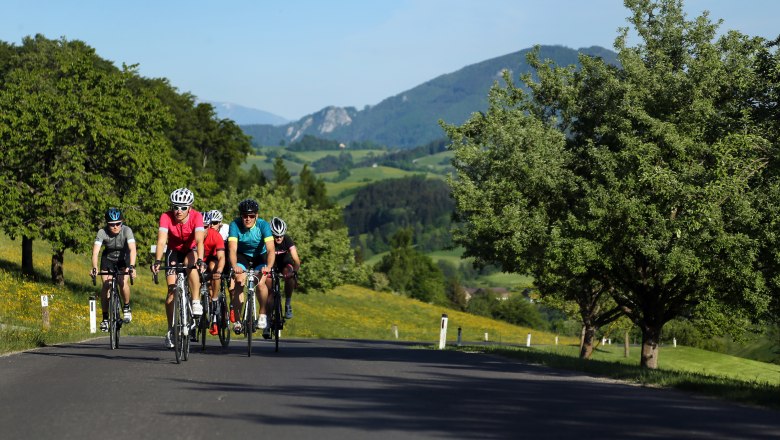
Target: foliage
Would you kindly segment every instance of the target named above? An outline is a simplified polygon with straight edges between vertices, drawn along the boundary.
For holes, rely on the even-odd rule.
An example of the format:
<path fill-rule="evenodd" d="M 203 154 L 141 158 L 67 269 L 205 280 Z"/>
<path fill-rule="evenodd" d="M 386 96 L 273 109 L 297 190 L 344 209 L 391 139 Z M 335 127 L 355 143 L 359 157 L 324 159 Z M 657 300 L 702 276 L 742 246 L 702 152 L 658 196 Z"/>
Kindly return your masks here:
<path fill-rule="evenodd" d="M 393 290 L 422 301 L 440 304 L 446 304 L 447 302 L 444 290 L 444 278 L 441 272 L 430 258 L 412 248 L 412 230 L 407 228 L 398 230 L 392 238 L 392 247 L 389 254 L 384 257 L 374 268 L 375 272 L 385 273 L 389 281 L 389 287 Z"/>
<path fill-rule="evenodd" d="M 172 152 L 161 130 L 169 121 L 169 115 L 159 101 L 145 90 L 135 90 L 126 85 L 138 75 L 130 68 L 117 69 L 96 55 L 93 49 L 79 41 L 49 40 L 39 35 L 34 38 L 25 38 L 13 57 L 0 89 L 0 142 L 3 146 L 0 170 L 0 181 L 7 192 L 0 205 L 4 213 L 0 226 L 8 235 L 47 240 L 60 262 L 65 250 L 85 251 L 91 247 L 95 231 L 103 221 L 104 211 L 110 206 L 119 206 L 140 237 L 152 233 L 154 219 L 148 214 L 161 205 L 159 200 L 148 196 L 149 192 L 160 191 L 167 186 L 168 179 L 182 179 L 188 172 L 173 160 Z M 62 284 L 62 274 L 53 267 L 52 276 Z"/>
<path fill-rule="evenodd" d="M 220 184 L 217 186 L 236 185 L 240 165 L 251 151 L 251 145 L 249 139 L 234 122 L 228 119 L 219 119 L 212 105 L 204 102 L 198 103 L 191 93 L 180 93 L 165 79 L 151 79 L 136 77 L 130 83 L 135 89 L 151 91 L 168 109 L 173 117 L 173 122 L 164 128 L 165 135 L 171 142 L 176 159 L 180 162 L 187 164 L 200 182 L 206 180 Z"/>
<path fill-rule="evenodd" d="M 305 164 L 299 176 L 299 181 L 297 187 L 298 198 L 304 201 L 307 208 L 329 209 L 334 207 L 334 204 L 328 199 L 324 181 L 320 178 L 316 177 L 314 173 Z"/>
<path fill-rule="evenodd" d="M 479 261 L 496 262 L 509 271 L 532 274 L 544 293 L 556 288 L 572 299 L 575 292 L 609 294 L 622 312 L 643 330 L 642 366 L 655 368 L 662 325 L 677 316 L 697 315 L 723 330 L 736 328 L 767 310 L 768 298 L 763 277 L 757 269 L 762 212 L 778 203 L 775 199 L 756 203 L 765 192 L 759 183 L 770 152 L 765 130 L 752 117 L 763 89 L 755 80 L 753 60 L 763 49 L 762 40 L 731 33 L 713 42 L 717 27 L 704 16 L 690 22 L 684 20 L 681 2 L 673 0 L 654 1 L 626 1 L 632 15 L 629 20 L 642 40 L 635 48 L 626 46 L 627 29 L 616 39 L 620 68 L 595 57 L 580 56 L 580 67 L 561 68 L 531 52 L 528 59 L 539 81 L 526 74 L 522 79 L 534 94 L 532 98 L 512 83 L 512 78 L 505 72 L 506 87 L 496 87 L 489 93 L 490 108 L 459 127 L 448 126 L 458 174 L 452 183 L 460 225 L 454 239 Z"/>

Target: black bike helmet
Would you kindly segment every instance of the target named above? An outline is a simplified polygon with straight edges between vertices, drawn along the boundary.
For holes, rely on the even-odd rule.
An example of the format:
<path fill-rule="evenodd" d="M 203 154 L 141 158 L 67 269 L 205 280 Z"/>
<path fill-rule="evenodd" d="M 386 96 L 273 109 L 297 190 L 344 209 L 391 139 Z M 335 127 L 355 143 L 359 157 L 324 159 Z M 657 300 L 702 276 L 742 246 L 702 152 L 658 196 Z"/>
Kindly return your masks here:
<path fill-rule="evenodd" d="M 110 207 L 107 211 L 105 215 L 105 218 L 106 222 L 116 222 L 121 220 L 121 212 L 119 208 L 114 207 Z"/>
<path fill-rule="evenodd" d="M 238 208 L 240 213 L 258 212 L 259 208 L 258 204 L 255 200 L 251 199 L 245 199 L 238 204 Z"/>

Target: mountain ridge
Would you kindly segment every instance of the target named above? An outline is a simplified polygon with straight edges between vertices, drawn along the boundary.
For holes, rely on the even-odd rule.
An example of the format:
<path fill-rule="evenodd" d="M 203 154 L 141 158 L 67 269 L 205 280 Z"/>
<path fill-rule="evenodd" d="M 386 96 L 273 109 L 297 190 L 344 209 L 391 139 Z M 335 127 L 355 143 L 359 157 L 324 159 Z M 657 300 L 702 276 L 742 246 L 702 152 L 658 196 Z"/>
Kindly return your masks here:
<path fill-rule="evenodd" d="M 358 110 L 354 107 L 342 107 L 330 106 L 286 124 L 275 126 L 263 124 L 240 125 L 256 146 L 288 144 L 297 140 L 307 134 L 322 138 L 337 140 L 344 143 L 369 141 L 382 145 L 401 148 L 412 148 L 445 136 L 438 122 L 440 119 L 449 124 L 462 124 L 472 113 L 486 110 L 488 105 L 488 91 L 496 81 L 501 81 L 501 72 L 508 68 L 516 82 L 521 75 L 530 71 L 525 56 L 534 48 L 527 48 L 516 52 L 468 65 L 456 71 L 440 75 L 417 86 L 387 98 L 375 105 Z M 574 49 L 562 46 L 539 46 L 541 59 L 549 59 L 558 65 L 578 64 L 578 53 L 601 57 L 611 64 L 617 64 L 617 54 L 611 50 L 596 46 Z"/>

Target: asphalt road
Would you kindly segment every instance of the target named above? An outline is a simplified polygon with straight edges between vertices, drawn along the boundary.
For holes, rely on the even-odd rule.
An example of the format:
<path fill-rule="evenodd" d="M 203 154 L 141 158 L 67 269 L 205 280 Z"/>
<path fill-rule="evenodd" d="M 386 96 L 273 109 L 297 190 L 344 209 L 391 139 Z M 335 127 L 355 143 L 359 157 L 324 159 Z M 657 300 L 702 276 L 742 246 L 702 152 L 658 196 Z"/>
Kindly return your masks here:
<path fill-rule="evenodd" d="M 441 439 L 464 438 L 475 439 L 536 438 L 667 439 L 700 438 L 713 439 L 780 438 L 780 412 L 737 405 L 669 390 L 644 388 L 526 364 L 482 354 L 421 349 L 409 343 L 333 340 L 285 340 L 277 354 L 270 343 L 262 341 L 248 359 L 244 341 L 233 341 L 226 351 L 213 339 L 204 354 L 195 348 L 186 363 L 175 364 L 173 352 L 162 347 L 162 338 L 122 338 L 119 350 L 110 351 L 106 338 L 51 347 L 0 357 L 0 439 L 201 439 L 212 438 L 250 439 Z"/>

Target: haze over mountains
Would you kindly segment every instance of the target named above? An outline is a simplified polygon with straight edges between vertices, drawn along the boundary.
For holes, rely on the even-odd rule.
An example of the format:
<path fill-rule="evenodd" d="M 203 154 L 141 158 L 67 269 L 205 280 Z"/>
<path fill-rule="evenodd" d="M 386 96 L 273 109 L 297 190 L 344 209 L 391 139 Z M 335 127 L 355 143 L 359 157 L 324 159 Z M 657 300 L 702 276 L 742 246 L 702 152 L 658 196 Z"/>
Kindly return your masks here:
<path fill-rule="evenodd" d="M 214 107 L 217 114 L 220 119 L 230 119 L 239 125 L 257 124 L 274 125 L 282 125 L 291 121 L 275 114 L 262 110 L 247 107 L 232 103 L 216 101 L 204 101 L 209 103 Z"/>
<path fill-rule="evenodd" d="M 520 51 L 473 64 L 451 73 L 444 74 L 413 88 L 386 99 L 375 105 L 359 110 L 354 107 L 340 107 L 330 106 L 292 122 L 268 122 L 260 124 L 246 124 L 234 119 L 257 146 L 288 144 L 308 135 L 348 143 L 354 141 L 369 141 L 390 147 L 411 148 L 445 137 L 438 120 L 460 125 L 474 112 L 487 110 L 487 97 L 489 89 L 497 81 L 501 81 L 502 70 L 509 69 L 517 82 L 521 75 L 529 71 L 525 56 L 533 49 L 527 48 Z M 582 48 L 577 50 L 561 46 L 540 46 L 540 59 L 549 59 L 559 65 L 578 64 L 578 53 L 601 57 L 609 63 L 617 64 L 616 52 L 597 46 Z M 224 117 L 218 108 L 219 117 Z"/>

